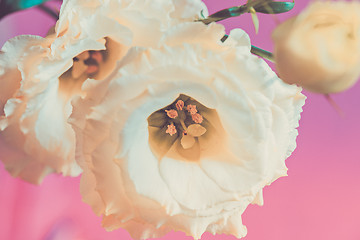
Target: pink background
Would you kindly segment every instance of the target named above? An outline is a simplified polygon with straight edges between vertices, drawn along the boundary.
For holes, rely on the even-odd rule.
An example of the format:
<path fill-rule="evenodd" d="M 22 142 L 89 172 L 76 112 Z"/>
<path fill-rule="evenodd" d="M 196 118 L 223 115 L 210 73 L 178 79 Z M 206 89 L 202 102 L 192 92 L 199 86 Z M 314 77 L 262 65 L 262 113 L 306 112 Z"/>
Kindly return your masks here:
<path fill-rule="evenodd" d="M 248 229 L 246 240 L 316 240 L 320 239 L 335 240 L 360 240 L 360 86 L 359 82 L 355 87 L 343 93 L 332 96 L 344 113 L 344 117 L 338 114 L 323 96 L 304 92 L 308 97 L 300 124 L 297 150 L 287 161 L 289 176 L 278 180 L 264 190 L 265 206 L 249 206 L 243 216 L 244 222 Z M 82 203 L 78 189 L 79 185 L 79 178 L 66 178 L 54 175 L 48 176 L 41 186 L 34 186 L 17 179 L 12 179 L 0 163 L 0 239 L 7 240 L 80 240 L 117 239 L 127 240 L 131 239 L 127 232 L 121 229 L 109 233 L 101 228 L 100 218 L 95 216 L 88 205 Z M 52 19 L 37 9 L 32 9 L 6 17 L 0 21 L 0 47 L 8 38 L 21 34 L 33 34 L 44 35 L 53 23 Z M 277 25 L 277 21 L 285 19 L 303 9 L 309 1 L 296 1 L 296 8 L 290 13 L 282 14 L 275 17 L 260 14 L 260 33 L 256 35 L 251 24 L 251 19 L 249 15 L 226 20 L 222 22 L 228 30 L 237 27 L 242 27 L 249 33 L 253 44 L 271 51 L 272 45 L 270 38 L 271 30 Z M 239 5 L 239 0 L 206 0 L 210 13 L 224 8 Z M 167 240 L 192 239 L 179 232 L 171 233 L 160 239 Z M 232 236 L 204 234 L 202 240 L 220 239 L 225 240 L 235 240 Z"/>

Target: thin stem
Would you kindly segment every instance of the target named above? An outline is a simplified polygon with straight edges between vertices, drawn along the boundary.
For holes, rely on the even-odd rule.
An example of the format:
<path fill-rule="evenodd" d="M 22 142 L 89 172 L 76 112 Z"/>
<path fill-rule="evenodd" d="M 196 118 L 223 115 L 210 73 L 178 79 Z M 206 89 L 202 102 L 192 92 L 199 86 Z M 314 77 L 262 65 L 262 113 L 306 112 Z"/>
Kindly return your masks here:
<path fill-rule="evenodd" d="M 180 118 L 180 123 L 185 132 L 187 132 L 187 128 L 183 120 L 181 119 Z"/>
<path fill-rule="evenodd" d="M 212 22 L 217 22 L 231 17 L 238 16 L 239 16 L 247 12 L 246 7 L 244 4 L 243 6 L 228 8 L 230 9 L 224 9 L 217 12 L 209 16 L 207 17 L 209 18 L 198 20 L 205 24 L 209 24 Z"/>
<path fill-rule="evenodd" d="M 4 0 L 0 0 L 0 19 L 1 19 L 8 14 L 12 13 L 14 11 L 10 5 L 5 1 Z"/>
<path fill-rule="evenodd" d="M 58 13 L 57 13 L 50 8 L 46 6 L 43 4 L 39 5 L 38 4 L 38 8 L 50 16 L 56 20 L 58 20 Z"/>
<path fill-rule="evenodd" d="M 222 10 L 221 10 L 209 16 L 208 18 L 199 20 L 200 21 L 206 24 L 210 24 L 212 22 L 217 22 L 228 18 L 233 17 L 239 16 L 250 11 L 250 8 L 255 8 L 261 6 L 266 5 L 269 0 L 256 0 L 252 1 L 248 1 L 246 4 Z"/>
<path fill-rule="evenodd" d="M 268 51 L 262 49 L 252 45 L 251 48 L 251 53 L 266 59 L 272 62 L 274 62 L 274 58 L 272 53 Z M 222 42 L 226 41 L 229 36 L 228 35 L 224 35 L 222 39 L 221 40 Z"/>
<path fill-rule="evenodd" d="M 326 99 L 329 103 L 341 117 L 344 117 L 345 115 L 342 109 L 341 108 L 329 94 L 326 94 L 324 95 Z"/>
<path fill-rule="evenodd" d="M 272 53 L 257 47 L 252 45 L 251 48 L 251 53 L 261 57 L 268 60 L 272 62 L 274 62 L 274 57 Z"/>

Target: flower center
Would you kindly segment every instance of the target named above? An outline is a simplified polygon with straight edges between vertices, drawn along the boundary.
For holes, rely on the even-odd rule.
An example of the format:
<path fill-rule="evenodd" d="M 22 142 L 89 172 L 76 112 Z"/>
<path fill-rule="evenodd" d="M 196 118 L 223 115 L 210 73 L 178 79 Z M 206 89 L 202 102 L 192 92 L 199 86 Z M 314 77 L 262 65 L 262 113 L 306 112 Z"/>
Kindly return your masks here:
<path fill-rule="evenodd" d="M 216 110 L 208 108 L 189 96 L 181 94 L 173 103 L 153 113 L 148 117 L 149 143 L 152 151 L 159 160 L 166 156 L 180 160 L 194 162 L 199 161 L 201 157 L 209 155 L 223 146 L 225 133 Z"/>
<path fill-rule="evenodd" d="M 87 78 L 92 78 L 98 73 L 100 64 L 104 63 L 103 62 L 104 57 L 106 57 L 105 53 L 105 49 L 100 51 L 86 51 L 82 53 L 76 57 L 73 58 L 73 65 L 71 69 L 70 68 L 72 78 L 74 79 L 78 79 L 79 78 L 83 75 Z"/>
<path fill-rule="evenodd" d="M 100 80 L 105 78 L 114 70 L 117 60 L 124 56 L 124 48 L 119 44 L 109 38 L 105 38 L 106 43 L 105 44 L 106 50 L 93 50 L 85 51 L 73 58 L 73 66 L 69 69 L 59 77 L 60 83 L 60 92 L 67 97 L 77 94 L 81 93 L 81 87 L 84 81 L 89 78 Z"/>

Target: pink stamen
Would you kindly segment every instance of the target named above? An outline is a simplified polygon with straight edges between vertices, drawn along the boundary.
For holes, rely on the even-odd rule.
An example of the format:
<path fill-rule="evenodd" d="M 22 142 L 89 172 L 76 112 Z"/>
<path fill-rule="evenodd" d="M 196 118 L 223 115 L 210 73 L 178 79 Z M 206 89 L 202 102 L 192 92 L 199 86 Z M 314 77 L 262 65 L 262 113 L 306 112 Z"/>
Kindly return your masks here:
<path fill-rule="evenodd" d="M 168 117 L 173 119 L 177 117 L 178 116 L 178 112 L 176 110 L 172 109 L 168 110 L 165 110 L 167 114 Z"/>
<path fill-rule="evenodd" d="M 91 74 L 96 73 L 99 69 L 99 67 L 95 65 L 89 65 L 86 71 L 87 74 Z"/>
<path fill-rule="evenodd" d="M 178 100 L 176 104 L 176 106 L 177 110 L 178 110 L 182 111 L 184 106 L 184 102 L 182 100 Z"/>
<path fill-rule="evenodd" d="M 194 114 L 192 114 L 192 120 L 196 123 L 201 124 L 203 122 L 203 118 L 200 114 L 196 113 Z"/>
<path fill-rule="evenodd" d="M 191 105 L 190 103 L 187 107 L 187 111 L 192 115 L 196 113 L 197 113 L 196 105 Z"/>
<path fill-rule="evenodd" d="M 95 52 L 91 52 L 91 58 L 95 59 L 98 63 L 102 63 L 103 61 L 103 57 L 100 51 L 93 51 Z"/>
<path fill-rule="evenodd" d="M 169 124 L 171 125 L 167 125 L 167 128 L 166 133 L 170 134 L 170 136 L 172 136 L 177 133 L 176 127 L 175 127 L 173 123 Z"/>

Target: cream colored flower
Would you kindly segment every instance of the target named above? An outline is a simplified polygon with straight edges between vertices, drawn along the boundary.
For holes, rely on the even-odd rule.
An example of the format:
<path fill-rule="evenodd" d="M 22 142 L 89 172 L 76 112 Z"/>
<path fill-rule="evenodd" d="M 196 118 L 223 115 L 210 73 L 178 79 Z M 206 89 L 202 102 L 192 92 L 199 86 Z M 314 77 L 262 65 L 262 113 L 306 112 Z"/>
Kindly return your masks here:
<path fill-rule="evenodd" d="M 69 0 L 63 2 L 59 20 L 51 34 L 44 38 L 35 36 L 19 36 L 10 40 L 3 46 L 0 57 L 0 159 L 11 174 L 33 183 L 39 183 L 45 175 L 51 172 L 55 172 L 73 176 L 78 175 L 81 171 L 74 160 L 75 148 L 75 135 L 67 120 L 72 110 L 71 101 L 74 96 L 83 94 L 81 87 L 84 81 L 88 79 L 102 80 L 110 75 L 116 64 L 126 53 L 131 46 L 157 46 L 163 32 L 171 26 L 180 22 L 191 21 L 199 17 L 202 10 L 206 12 L 205 5 L 199 0 L 159 0 L 155 1 L 145 0 Z"/>
<path fill-rule="evenodd" d="M 78 140 L 77 153 L 79 163 L 84 170 L 81 181 L 81 191 L 84 201 L 90 204 L 96 214 L 103 216 L 103 226 L 108 230 L 124 228 L 136 239 L 162 236 L 170 230 L 182 231 L 198 240 L 204 232 L 231 234 L 240 237 L 246 236 L 246 229 L 242 224 L 241 215 L 250 203 L 262 204 L 262 188 L 287 173 L 285 160 L 295 148 L 298 122 L 304 99 L 300 88 L 282 83 L 264 61 L 250 54 L 249 37 L 241 30 L 235 29 L 223 44 L 220 40 L 225 33 L 221 25 L 213 24 L 206 26 L 201 23 L 188 23 L 172 27 L 163 38 L 164 47 L 157 48 L 133 48 L 118 66 L 117 73 L 110 82 L 88 82 L 85 87 L 87 96 L 73 102 L 74 110 L 71 120 Z"/>
<path fill-rule="evenodd" d="M 295 83 L 311 91 L 325 94 L 330 93 L 341 92 L 352 86 L 358 79 L 360 75 L 360 3 L 355 1 L 349 2 L 340 1 L 332 2 L 315 2 L 297 16 L 286 21 L 279 26 L 273 33 L 273 38 L 275 45 L 275 60 L 280 77 L 286 82 L 291 84 Z"/>

